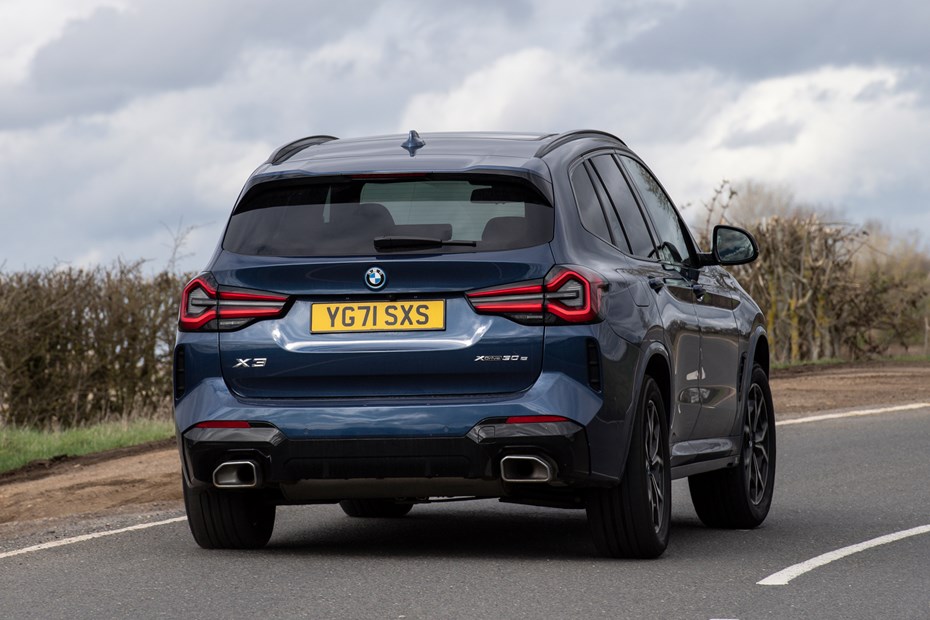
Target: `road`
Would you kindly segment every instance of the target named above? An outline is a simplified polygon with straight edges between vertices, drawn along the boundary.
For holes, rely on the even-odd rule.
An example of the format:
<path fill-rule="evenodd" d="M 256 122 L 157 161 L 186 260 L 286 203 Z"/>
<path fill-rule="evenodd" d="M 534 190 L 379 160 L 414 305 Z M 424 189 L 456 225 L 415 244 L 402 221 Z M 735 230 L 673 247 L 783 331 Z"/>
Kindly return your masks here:
<path fill-rule="evenodd" d="M 675 482 L 671 546 L 661 559 L 653 561 L 616 561 L 594 558 L 583 513 L 531 508 L 485 501 L 419 506 L 406 519 L 391 521 L 349 519 L 335 506 L 282 508 L 270 547 L 257 552 L 209 552 L 196 548 L 183 521 L 15 555 L 0 547 L 0 616 L 12 618 L 134 617 L 431 618 L 930 618 L 930 528 L 913 531 L 905 538 L 849 554 L 796 576 L 785 585 L 759 585 L 766 578 L 825 553 L 930 524 L 930 407 L 909 410 L 778 426 L 779 451 L 775 503 L 766 524 L 754 531 L 716 531 L 702 527 L 692 510 L 686 484 Z"/>

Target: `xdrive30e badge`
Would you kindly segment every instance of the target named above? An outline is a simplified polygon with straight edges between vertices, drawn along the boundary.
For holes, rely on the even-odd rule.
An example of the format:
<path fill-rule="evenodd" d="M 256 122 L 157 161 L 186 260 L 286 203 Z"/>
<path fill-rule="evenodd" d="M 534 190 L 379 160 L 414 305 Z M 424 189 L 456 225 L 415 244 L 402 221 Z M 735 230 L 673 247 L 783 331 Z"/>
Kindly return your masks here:
<path fill-rule="evenodd" d="M 373 290 L 378 290 L 384 287 L 386 283 L 386 274 L 380 267 L 370 267 L 365 274 L 364 281 L 369 288 Z"/>

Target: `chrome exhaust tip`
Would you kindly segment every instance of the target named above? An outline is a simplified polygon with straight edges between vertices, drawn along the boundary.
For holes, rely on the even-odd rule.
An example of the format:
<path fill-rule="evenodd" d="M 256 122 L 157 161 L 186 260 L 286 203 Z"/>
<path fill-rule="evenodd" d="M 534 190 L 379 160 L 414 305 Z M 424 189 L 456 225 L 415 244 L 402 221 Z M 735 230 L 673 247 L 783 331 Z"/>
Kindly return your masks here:
<path fill-rule="evenodd" d="M 552 482 L 555 477 L 555 467 L 546 459 L 531 455 L 509 455 L 503 457 L 500 462 L 501 470 L 501 477 L 504 482 L 522 482 L 543 483 Z"/>
<path fill-rule="evenodd" d="M 253 461 L 229 461 L 221 464 L 213 471 L 213 482 L 214 486 L 222 488 L 252 488 L 257 487 L 260 483 L 260 470 L 257 464 Z"/>

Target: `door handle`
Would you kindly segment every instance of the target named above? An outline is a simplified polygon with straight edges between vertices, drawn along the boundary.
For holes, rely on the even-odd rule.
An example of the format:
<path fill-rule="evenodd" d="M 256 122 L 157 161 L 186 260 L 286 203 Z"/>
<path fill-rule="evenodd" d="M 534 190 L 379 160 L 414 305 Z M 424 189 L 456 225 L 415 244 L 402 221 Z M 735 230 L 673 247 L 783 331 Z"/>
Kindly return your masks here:
<path fill-rule="evenodd" d="M 648 284 L 655 292 L 659 292 L 664 286 L 664 280 L 657 277 L 652 276 L 648 278 Z"/>

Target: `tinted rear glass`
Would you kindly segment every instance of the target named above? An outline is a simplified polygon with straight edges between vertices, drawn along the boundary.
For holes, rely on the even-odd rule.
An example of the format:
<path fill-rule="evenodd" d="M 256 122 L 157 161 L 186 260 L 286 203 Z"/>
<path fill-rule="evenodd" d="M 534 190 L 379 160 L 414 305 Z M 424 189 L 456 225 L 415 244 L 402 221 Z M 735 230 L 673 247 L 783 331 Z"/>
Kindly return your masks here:
<path fill-rule="evenodd" d="M 232 215 L 223 243 L 224 249 L 241 254 L 277 256 L 346 256 L 405 252 L 442 253 L 508 250 L 542 244 L 552 240 L 553 211 L 532 187 L 505 179 L 420 177 L 396 179 L 353 179 L 309 184 L 281 183 L 258 186 L 249 192 Z M 402 240 L 407 238 L 440 240 L 452 244 L 432 247 L 404 247 Z M 386 237 L 399 238 L 394 248 L 376 249 L 374 240 Z"/>

